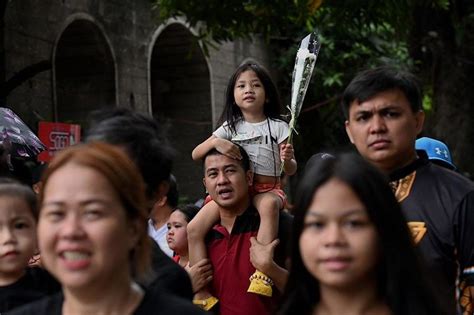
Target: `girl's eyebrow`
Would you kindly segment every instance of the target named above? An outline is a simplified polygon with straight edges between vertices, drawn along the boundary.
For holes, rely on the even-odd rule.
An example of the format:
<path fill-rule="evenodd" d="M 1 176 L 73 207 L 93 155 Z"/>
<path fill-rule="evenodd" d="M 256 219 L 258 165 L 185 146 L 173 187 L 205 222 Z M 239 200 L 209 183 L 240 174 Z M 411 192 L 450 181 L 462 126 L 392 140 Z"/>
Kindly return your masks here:
<path fill-rule="evenodd" d="M 251 79 L 250 82 L 260 82 L 260 79 L 256 78 L 255 79 Z M 241 79 L 240 79 L 235 82 L 240 83 L 244 83 L 248 81 Z"/>
<path fill-rule="evenodd" d="M 359 213 L 365 214 L 365 210 L 361 209 L 352 209 L 345 212 L 340 216 L 345 217 L 355 214 L 361 214 Z M 308 210 L 308 213 L 307 211 L 306 216 L 320 217 L 324 217 L 325 216 L 317 212 L 317 210 Z"/>

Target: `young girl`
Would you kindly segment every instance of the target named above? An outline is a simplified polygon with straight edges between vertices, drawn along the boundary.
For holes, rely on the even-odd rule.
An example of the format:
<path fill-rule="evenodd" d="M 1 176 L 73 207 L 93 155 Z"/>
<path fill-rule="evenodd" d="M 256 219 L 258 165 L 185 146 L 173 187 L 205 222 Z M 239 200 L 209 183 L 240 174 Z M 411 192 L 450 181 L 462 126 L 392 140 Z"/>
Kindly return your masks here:
<path fill-rule="evenodd" d="M 343 154 L 337 157 L 314 159 L 312 163 L 306 167 L 304 176 L 298 187 L 296 198 L 292 240 L 291 266 L 288 281 L 285 289 L 284 302 L 278 314 L 294 314 L 309 315 L 332 314 L 427 315 L 443 314 L 439 309 L 437 301 L 428 285 L 404 217 L 385 177 L 371 165 L 355 154 Z"/>
<path fill-rule="evenodd" d="M 297 168 L 292 145 L 286 143 L 289 132 L 288 124 L 280 119 L 280 102 L 277 90 L 269 75 L 261 66 L 251 63 L 246 63 L 239 66 L 229 81 L 226 92 L 226 103 L 221 119 L 222 125 L 206 140 L 195 148 L 192 153 L 193 160 L 201 159 L 209 150 L 214 148 L 223 154 L 235 159 L 241 158 L 238 148 L 234 143 L 241 145 L 247 152 L 252 163 L 254 175 L 254 183 L 252 188 L 253 202 L 259 213 L 261 221 L 257 237 L 258 243 L 269 244 L 277 237 L 279 212 L 284 206 L 286 197 L 280 186 L 280 176 L 281 162 L 286 175 L 293 175 Z M 196 217 L 188 226 L 188 235 L 191 265 L 205 257 L 204 236 L 219 219 L 218 206 L 212 201 L 205 205 Z M 250 278 L 251 282 L 248 292 L 272 296 L 271 279 L 257 270 Z M 209 297 L 208 293 L 202 292 L 196 296 L 197 299 Z"/>
<path fill-rule="evenodd" d="M 189 263 L 187 231 L 187 225 L 195 216 L 199 211 L 199 207 L 189 203 L 189 205 L 181 206 L 172 212 L 167 223 L 168 232 L 167 235 L 167 240 L 169 247 L 175 254 L 172 259 L 186 270 L 190 276 L 194 293 L 200 290 L 212 280 L 212 267 L 208 259 L 202 260 L 190 268 Z"/>
<path fill-rule="evenodd" d="M 22 305 L 56 292 L 60 289 L 59 284 L 50 276 L 48 272 L 38 267 L 28 267 L 28 263 L 36 249 L 36 225 L 37 217 L 36 196 L 30 188 L 13 180 L 2 178 L 0 182 L 0 314 Z"/>

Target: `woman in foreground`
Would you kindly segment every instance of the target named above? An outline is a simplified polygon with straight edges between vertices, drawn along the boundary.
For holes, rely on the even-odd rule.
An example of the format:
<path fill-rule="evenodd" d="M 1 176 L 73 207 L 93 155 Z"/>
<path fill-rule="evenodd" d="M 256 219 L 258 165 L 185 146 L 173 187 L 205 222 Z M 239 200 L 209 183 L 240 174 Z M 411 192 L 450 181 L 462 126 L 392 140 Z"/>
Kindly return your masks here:
<path fill-rule="evenodd" d="M 62 293 L 18 309 L 14 314 L 154 314 L 158 312 L 162 314 L 191 313 L 201 313 L 191 303 L 175 297 L 151 291 L 145 291 L 133 279 L 141 276 L 150 266 L 150 246 L 147 234 L 145 192 L 142 180 L 135 166 L 119 148 L 100 143 L 92 143 L 68 148 L 58 154 L 50 164 L 43 177 L 43 187 L 40 197 L 41 206 L 38 227 L 39 246 L 45 268 L 53 274 L 62 285 Z"/>

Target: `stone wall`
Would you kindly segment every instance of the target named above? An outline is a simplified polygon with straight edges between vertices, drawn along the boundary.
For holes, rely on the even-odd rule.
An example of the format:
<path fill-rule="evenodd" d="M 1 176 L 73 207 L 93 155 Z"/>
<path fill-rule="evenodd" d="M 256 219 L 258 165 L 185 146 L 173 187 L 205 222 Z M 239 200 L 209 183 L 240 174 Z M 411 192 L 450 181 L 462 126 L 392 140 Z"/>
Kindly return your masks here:
<path fill-rule="evenodd" d="M 122 0 L 17 0 L 8 2 L 5 14 L 5 64 L 7 80 L 22 70 L 39 63 L 51 62 L 51 68 L 37 74 L 17 87 L 7 98 L 7 104 L 35 131 L 39 120 L 75 122 L 87 126 L 85 118 L 91 110 L 109 106 L 128 106 L 140 111 L 149 113 L 169 123 L 172 141 L 178 152 L 174 172 L 178 180 L 182 194 L 192 201 L 202 195 L 202 172 L 199 164 L 192 161 L 190 155 L 192 148 L 210 135 L 223 108 L 224 92 L 228 79 L 236 67 L 250 57 L 268 66 L 268 56 L 264 45 L 257 40 L 252 42 L 240 41 L 225 43 L 216 50 L 211 49 L 209 56 L 204 56 L 200 48 L 194 49 L 194 57 L 187 58 L 184 49 L 191 46 L 192 31 L 180 19 L 160 22 L 153 14 L 149 0 L 130 1 Z M 172 76 L 181 73 L 181 77 Z"/>

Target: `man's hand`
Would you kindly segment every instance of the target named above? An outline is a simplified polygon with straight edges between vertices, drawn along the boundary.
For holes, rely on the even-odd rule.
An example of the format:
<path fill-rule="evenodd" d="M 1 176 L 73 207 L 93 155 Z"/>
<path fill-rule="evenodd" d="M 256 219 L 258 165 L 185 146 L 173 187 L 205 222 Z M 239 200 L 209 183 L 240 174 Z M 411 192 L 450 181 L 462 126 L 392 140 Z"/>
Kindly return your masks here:
<path fill-rule="evenodd" d="M 239 149 L 235 144 L 228 140 L 219 138 L 215 138 L 214 141 L 214 146 L 217 151 L 233 159 L 241 160 L 242 158 Z"/>
<path fill-rule="evenodd" d="M 208 259 L 202 259 L 191 267 L 189 266 L 189 262 L 185 267 L 185 269 L 188 273 L 191 279 L 192 284 L 193 292 L 197 292 L 204 288 L 212 279 L 213 275 L 212 267 Z"/>
<path fill-rule="evenodd" d="M 264 245 L 257 241 L 256 237 L 251 237 L 250 240 L 251 244 L 250 251 L 250 261 L 254 267 L 264 273 L 268 273 L 273 266 L 274 262 L 273 258 L 274 254 L 274 250 L 279 243 L 279 239 L 276 239 L 267 245 Z"/>

